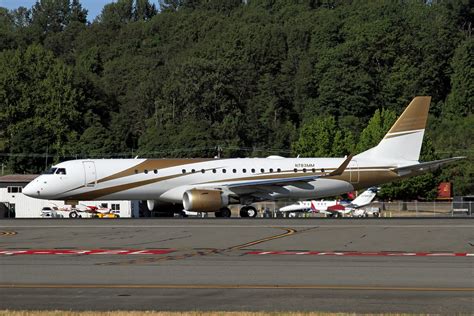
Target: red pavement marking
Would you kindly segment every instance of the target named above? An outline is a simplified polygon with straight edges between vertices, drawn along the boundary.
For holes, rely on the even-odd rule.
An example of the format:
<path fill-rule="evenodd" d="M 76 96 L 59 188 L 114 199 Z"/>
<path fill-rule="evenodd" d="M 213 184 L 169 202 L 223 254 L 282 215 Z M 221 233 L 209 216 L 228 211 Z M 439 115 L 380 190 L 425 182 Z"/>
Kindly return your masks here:
<path fill-rule="evenodd" d="M 324 252 L 316 251 L 251 251 L 244 254 L 255 255 L 305 255 L 328 256 L 422 256 L 426 257 L 435 256 L 439 257 L 443 256 L 450 257 L 463 257 L 474 256 L 474 253 L 466 253 L 432 252 L 338 252 L 328 251 Z"/>
<path fill-rule="evenodd" d="M 155 255 L 166 254 L 176 251 L 171 249 L 148 249 L 144 250 L 136 249 L 74 249 L 37 249 L 17 250 L 11 249 L 13 250 L 0 250 L 0 255 Z"/>

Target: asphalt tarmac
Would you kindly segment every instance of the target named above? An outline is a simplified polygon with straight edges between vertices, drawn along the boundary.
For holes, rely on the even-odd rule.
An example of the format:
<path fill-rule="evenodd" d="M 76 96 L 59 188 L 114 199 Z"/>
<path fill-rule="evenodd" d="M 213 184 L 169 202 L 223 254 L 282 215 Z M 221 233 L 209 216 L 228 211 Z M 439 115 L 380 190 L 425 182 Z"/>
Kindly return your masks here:
<path fill-rule="evenodd" d="M 345 219 L 339 220 L 317 219 L 216 219 L 196 219 L 44 220 L 0 220 L 0 309 L 81 310 L 166 310 L 187 311 L 191 310 L 258 311 L 316 311 L 374 313 L 474 313 L 474 221 L 470 219 Z"/>

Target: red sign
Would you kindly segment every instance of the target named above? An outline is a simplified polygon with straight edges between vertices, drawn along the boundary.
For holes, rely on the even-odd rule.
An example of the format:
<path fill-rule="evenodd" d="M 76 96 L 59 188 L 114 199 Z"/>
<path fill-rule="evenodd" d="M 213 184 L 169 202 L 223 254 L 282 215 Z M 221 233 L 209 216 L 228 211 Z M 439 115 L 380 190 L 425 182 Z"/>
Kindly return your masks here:
<path fill-rule="evenodd" d="M 451 182 L 441 182 L 438 187 L 438 199 L 450 199 L 452 196 L 452 186 Z"/>

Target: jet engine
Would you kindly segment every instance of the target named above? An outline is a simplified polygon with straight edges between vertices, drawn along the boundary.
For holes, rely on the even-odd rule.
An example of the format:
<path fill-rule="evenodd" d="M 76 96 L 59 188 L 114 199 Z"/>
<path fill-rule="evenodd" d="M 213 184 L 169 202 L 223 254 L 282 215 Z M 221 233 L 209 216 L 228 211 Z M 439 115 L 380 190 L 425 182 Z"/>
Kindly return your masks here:
<path fill-rule="evenodd" d="M 227 206 L 229 203 L 229 199 L 227 195 L 222 194 L 222 192 L 217 190 L 204 190 L 195 189 L 186 191 L 183 195 L 183 204 L 184 208 L 188 211 L 213 212 L 217 211 L 223 207 Z"/>

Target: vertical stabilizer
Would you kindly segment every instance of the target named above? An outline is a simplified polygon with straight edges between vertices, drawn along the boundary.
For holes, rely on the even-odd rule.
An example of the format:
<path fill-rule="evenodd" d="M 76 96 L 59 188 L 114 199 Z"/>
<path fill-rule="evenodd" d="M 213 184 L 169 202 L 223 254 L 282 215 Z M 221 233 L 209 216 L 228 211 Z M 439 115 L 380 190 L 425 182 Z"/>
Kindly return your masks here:
<path fill-rule="evenodd" d="M 350 204 L 355 207 L 361 207 L 370 204 L 375 197 L 377 192 L 377 188 L 373 187 L 372 187 L 362 193 L 351 202 Z"/>
<path fill-rule="evenodd" d="M 355 158 L 369 158 L 396 161 L 418 161 L 420 154 L 428 113 L 431 97 L 427 96 L 418 96 L 413 99 L 385 136 L 378 145 L 356 156 Z"/>

